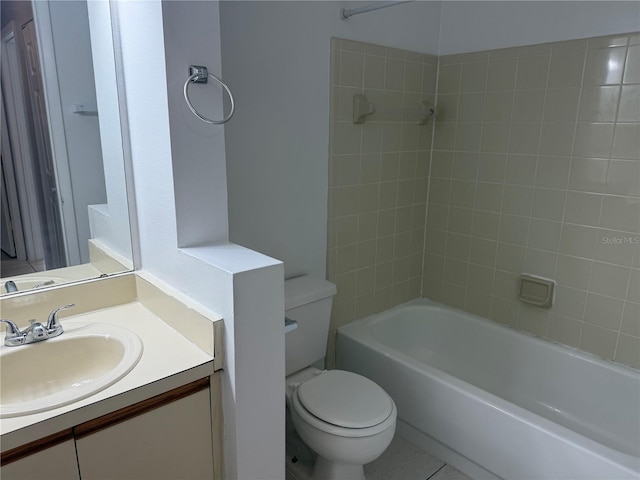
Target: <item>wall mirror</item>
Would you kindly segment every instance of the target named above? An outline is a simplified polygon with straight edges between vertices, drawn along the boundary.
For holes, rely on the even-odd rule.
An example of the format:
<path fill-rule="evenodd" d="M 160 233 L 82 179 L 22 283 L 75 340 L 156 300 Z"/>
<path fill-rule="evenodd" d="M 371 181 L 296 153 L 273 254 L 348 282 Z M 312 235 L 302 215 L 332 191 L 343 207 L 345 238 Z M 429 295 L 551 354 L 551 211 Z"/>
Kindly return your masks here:
<path fill-rule="evenodd" d="M 20 292 L 132 270 L 132 252 L 121 128 L 109 2 L 80 1 L 2 0 L 1 5 L 1 159 L 2 163 L 1 236 L 2 255 L 0 293 Z"/>

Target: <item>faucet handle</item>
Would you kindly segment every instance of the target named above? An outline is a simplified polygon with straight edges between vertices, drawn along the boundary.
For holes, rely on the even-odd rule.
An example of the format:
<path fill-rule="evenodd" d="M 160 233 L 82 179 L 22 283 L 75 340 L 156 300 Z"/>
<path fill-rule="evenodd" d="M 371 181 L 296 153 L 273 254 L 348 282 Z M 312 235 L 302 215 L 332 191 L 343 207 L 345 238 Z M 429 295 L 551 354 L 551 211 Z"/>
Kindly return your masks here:
<path fill-rule="evenodd" d="M 19 328 L 14 322 L 10 320 L 6 320 L 2 319 L 0 323 L 5 323 L 6 325 L 6 337 L 4 338 L 13 338 L 18 337 L 22 334 Z"/>
<path fill-rule="evenodd" d="M 58 321 L 57 316 L 58 312 L 62 310 L 70 309 L 75 307 L 75 304 L 68 304 L 55 309 L 49 314 L 47 324 L 47 330 L 58 328 L 62 328 Z"/>

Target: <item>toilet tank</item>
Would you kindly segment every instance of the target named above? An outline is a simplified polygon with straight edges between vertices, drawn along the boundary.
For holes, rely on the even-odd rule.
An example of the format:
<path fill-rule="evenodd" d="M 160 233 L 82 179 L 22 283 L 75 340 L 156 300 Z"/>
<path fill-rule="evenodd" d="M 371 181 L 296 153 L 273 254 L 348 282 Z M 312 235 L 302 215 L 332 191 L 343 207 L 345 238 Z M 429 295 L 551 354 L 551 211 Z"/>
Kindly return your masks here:
<path fill-rule="evenodd" d="M 298 327 L 285 335 L 285 358 L 286 376 L 291 374 L 325 358 L 333 297 L 337 291 L 334 284 L 321 278 L 310 276 L 301 276 L 285 281 L 285 316 L 297 322 Z"/>

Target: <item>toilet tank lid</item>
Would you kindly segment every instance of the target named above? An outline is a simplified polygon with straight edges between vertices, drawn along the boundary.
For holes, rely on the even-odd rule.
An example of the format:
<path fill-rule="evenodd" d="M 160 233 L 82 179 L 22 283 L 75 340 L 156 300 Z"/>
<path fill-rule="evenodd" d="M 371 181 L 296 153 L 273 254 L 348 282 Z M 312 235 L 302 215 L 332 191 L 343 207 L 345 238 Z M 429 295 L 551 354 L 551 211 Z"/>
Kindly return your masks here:
<path fill-rule="evenodd" d="M 319 277 L 314 277 L 309 275 L 305 275 L 284 281 L 285 287 L 285 311 L 293 308 L 330 297 L 336 294 L 336 286 L 332 283 Z"/>

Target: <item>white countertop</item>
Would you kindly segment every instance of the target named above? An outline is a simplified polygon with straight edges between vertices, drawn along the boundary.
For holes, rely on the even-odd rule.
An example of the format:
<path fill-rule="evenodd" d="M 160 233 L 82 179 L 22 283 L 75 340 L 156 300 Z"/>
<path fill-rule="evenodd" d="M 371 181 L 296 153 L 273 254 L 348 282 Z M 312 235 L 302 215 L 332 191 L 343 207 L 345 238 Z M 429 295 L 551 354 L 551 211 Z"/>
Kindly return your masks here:
<path fill-rule="evenodd" d="M 203 351 L 149 310 L 139 300 L 127 304 L 106 308 L 75 316 L 66 315 L 59 321 L 68 332 L 80 323 L 98 323 L 115 325 L 126 328 L 138 335 L 142 341 L 144 350 L 138 364 L 124 377 L 111 386 L 84 399 L 52 410 L 11 418 L 0 419 L 1 449 L 5 451 L 74 426 L 159 394 L 213 374 L 213 357 Z M 64 368 L 64 365 L 49 364 L 46 368 Z M 21 348 L 1 345 L 0 348 Z"/>

